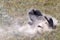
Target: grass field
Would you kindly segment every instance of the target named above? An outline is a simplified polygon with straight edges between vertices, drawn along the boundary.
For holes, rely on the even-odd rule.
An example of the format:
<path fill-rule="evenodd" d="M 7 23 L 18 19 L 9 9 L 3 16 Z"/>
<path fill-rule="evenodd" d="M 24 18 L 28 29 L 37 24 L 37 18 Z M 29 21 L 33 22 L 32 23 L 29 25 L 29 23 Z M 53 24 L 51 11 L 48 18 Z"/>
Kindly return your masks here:
<path fill-rule="evenodd" d="M 53 16 L 59 20 L 59 23 L 60 23 L 60 0 L 0 0 L 0 14 L 4 14 L 4 13 L 7 13 L 9 15 L 15 18 L 19 17 L 22 18 L 22 21 L 24 21 L 24 24 L 27 21 L 27 13 L 30 8 L 35 8 L 35 9 L 39 9 L 42 13 L 45 13 Z M 48 34 L 43 34 L 43 36 L 41 36 L 40 38 L 34 39 L 33 38 L 31 40 L 60 40 L 60 25 L 59 26 L 58 25 L 55 31 L 52 32 Z M 2 26 L 2 20 L 1 19 L 5 19 L 0 16 L 0 24 Z M 16 38 L 10 38 L 9 40 L 20 40 L 20 39 L 16 39 Z M 27 39 L 27 40 L 30 40 L 26 38 L 26 39 L 23 40 L 26 40 Z M 22 40 L 22 39 L 21 39 Z"/>

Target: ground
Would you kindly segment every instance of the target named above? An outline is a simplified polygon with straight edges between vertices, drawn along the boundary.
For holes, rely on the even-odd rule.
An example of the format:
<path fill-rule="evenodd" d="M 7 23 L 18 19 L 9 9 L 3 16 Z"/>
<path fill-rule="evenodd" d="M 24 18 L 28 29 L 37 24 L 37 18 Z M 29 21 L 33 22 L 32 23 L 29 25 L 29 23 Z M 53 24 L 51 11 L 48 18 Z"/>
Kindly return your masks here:
<path fill-rule="evenodd" d="M 27 13 L 30 8 L 33 8 L 38 9 L 43 13 L 44 13 L 54 16 L 57 20 L 58 18 L 59 24 L 60 22 L 60 0 L 0 0 L 0 14 L 2 14 L 6 13 L 11 16 L 15 18 L 18 17 L 20 17 L 21 18 L 22 16 L 22 21 L 25 21 L 22 23 L 26 23 L 27 19 Z M 57 26 L 56 30 L 52 32 L 49 34 L 45 34 L 40 38 L 35 39 L 37 40 L 60 40 L 60 26 Z M 1 19 L 5 19 L 0 15 L 0 25 L 4 24 L 2 22 L 3 20 Z M 14 37 L 14 40 L 18 40 L 16 39 Z M 13 39 L 9 39 L 12 40 L 13 40 Z"/>

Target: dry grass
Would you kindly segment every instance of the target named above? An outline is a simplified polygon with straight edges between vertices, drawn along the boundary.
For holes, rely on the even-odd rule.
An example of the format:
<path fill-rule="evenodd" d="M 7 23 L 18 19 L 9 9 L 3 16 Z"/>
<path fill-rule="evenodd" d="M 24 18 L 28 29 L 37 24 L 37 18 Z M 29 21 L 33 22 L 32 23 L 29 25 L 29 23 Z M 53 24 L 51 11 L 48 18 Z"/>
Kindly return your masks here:
<path fill-rule="evenodd" d="M 0 11 L 1 9 L 0 14 L 4 12 L 5 11 L 2 11 L 6 9 L 6 13 L 9 14 L 9 15 L 15 17 L 13 18 L 20 17 L 21 18 L 22 16 L 22 19 L 24 22 L 27 21 L 27 15 L 26 17 L 27 13 L 27 12 L 30 8 L 34 8 L 38 9 L 43 13 L 49 14 L 57 18 L 59 21 L 60 23 L 60 0 L 0 0 Z M 45 34 L 41 34 L 44 35 L 38 38 L 36 40 L 56 40 L 60 40 L 60 26 L 58 26 L 56 30 L 48 34 L 47 33 Z M 14 37 L 13 37 L 8 40 L 28 40 L 30 39 L 25 38 L 27 39 L 20 39 L 17 37 L 14 38 Z M 0 26 L 2 22 L 2 21 L 0 18 Z M 33 38 L 30 40 L 35 40 L 35 39 Z M 9 39 L 4 39 L 7 40 Z"/>

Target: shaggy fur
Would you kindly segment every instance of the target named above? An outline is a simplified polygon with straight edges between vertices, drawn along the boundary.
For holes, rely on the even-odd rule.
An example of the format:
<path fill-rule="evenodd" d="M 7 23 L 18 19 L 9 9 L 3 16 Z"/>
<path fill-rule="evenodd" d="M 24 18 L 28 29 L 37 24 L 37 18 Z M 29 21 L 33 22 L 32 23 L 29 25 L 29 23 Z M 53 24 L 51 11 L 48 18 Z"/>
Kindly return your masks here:
<path fill-rule="evenodd" d="M 49 16 L 51 16 L 43 15 L 39 10 L 33 9 L 28 12 L 29 17 L 30 21 L 24 25 L 21 26 L 19 23 L 20 20 L 19 20 L 19 18 L 16 18 L 16 20 L 15 21 L 13 21 L 13 23 L 10 25 L 10 27 L 7 26 L 7 27 L 6 26 L 4 28 L 0 28 L 0 38 L 2 38 L 5 37 L 5 34 L 6 36 L 12 37 L 13 35 L 18 35 L 19 34 L 19 35 L 31 36 L 32 37 L 39 34 L 39 35 L 42 34 L 43 32 L 51 32 L 53 30 L 56 29 L 57 23 L 58 21 L 54 18 Z M 32 21 L 30 22 L 30 21 Z M 7 35 L 7 34 L 9 34 Z"/>

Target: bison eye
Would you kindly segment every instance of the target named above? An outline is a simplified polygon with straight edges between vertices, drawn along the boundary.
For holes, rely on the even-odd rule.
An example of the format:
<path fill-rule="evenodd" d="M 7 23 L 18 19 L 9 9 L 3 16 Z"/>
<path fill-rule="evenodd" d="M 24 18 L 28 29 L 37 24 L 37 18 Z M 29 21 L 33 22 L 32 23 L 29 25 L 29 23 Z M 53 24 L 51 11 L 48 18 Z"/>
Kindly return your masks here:
<path fill-rule="evenodd" d="M 38 27 L 41 27 L 39 24 Z"/>

